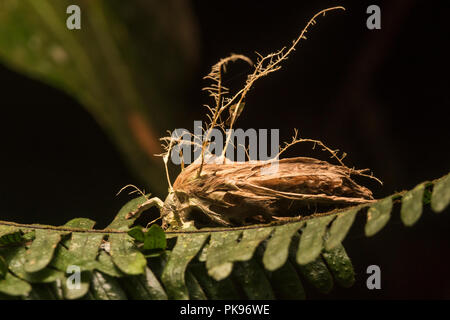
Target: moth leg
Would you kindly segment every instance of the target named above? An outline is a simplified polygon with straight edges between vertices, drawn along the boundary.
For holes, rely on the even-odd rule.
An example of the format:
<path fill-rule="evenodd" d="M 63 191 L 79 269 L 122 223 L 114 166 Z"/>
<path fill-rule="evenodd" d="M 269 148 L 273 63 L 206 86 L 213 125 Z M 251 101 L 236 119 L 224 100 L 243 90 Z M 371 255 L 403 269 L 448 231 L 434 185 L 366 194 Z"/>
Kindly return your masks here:
<path fill-rule="evenodd" d="M 164 202 L 158 198 L 156 197 L 155 197 L 145 201 L 145 202 L 138 206 L 138 208 L 128 213 L 125 218 L 128 219 L 129 219 L 147 210 L 152 207 L 156 206 L 160 210 L 163 208 Z"/>
<path fill-rule="evenodd" d="M 206 206 L 196 201 L 191 201 L 191 208 L 193 209 L 197 209 L 204 213 L 209 219 L 218 224 L 226 226 L 232 226 L 232 224 L 221 216 L 221 215 L 213 211 Z"/>

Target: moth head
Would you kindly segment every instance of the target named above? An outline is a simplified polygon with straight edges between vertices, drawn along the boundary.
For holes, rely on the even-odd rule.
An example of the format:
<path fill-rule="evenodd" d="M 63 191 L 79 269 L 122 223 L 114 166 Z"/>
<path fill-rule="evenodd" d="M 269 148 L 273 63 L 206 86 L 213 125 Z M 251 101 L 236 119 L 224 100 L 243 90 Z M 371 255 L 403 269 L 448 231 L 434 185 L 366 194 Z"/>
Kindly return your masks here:
<path fill-rule="evenodd" d="M 176 190 L 172 190 L 168 195 L 165 200 L 164 205 L 164 209 L 167 211 L 178 211 L 176 210 L 180 208 L 180 206 L 188 201 L 188 196 L 186 192 Z"/>
<path fill-rule="evenodd" d="M 189 197 L 187 193 L 183 191 L 174 191 L 174 193 L 179 203 L 182 204 L 188 202 Z"/>
<path fill-rule="evenodd" d="M 178 229 L 184 225 L 180 217 L 180 213 L 183 209 L 183 204 L 188 201 L 188 197 L 186 193 L 181 191 L 177 191 L 171 190 L 169 193 L 164 202 L 162 210 L 162 214 L 163 222 L 162 226 L 164 230 Z"/>

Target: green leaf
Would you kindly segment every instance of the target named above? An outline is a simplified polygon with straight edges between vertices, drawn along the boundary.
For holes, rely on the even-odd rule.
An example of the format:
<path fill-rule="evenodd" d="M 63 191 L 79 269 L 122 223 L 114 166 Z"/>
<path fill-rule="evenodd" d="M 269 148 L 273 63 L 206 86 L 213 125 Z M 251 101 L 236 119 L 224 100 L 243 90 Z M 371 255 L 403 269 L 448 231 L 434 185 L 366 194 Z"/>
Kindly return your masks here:
<path fill-rule="evenodd" d="M 7 266 L 6 262 L 2 256 L 0 256 L 0 280 L 5 278 L 6 274 L 8 270 L 8 264 Z"/>
<path fill-rule="evenodd" d="M 429 205 L 431 203 L 432 189 L 433 184 L 429 182 L 426 182 L 425 185 L 425 187 L 423 199 L 423 205 Z"/>
<path fill-rule="evenodd" d="M 13 226 L 0 222 L 0 229 L 6 237 L 19 237 L 22 242 L 25 238 L 33 242 L 27 251 L 24 244 L 19 246 L 14 242 L 0 248 L 0 275 L 5 275 L 1 280 L 0 298 L 5 299 L 20 295 L 24 299 L 79 299 L 124 299 L 128 297 L 135 299 L 240 299 L 242 294 L 251 299 L 303 299 L 305 295 L 302 280 L 304 279 L 323 293 L 328 293 L 333 287 L 333 278 L 342 287 L 349 287 L 355 283 L 355 275 L 351 261 L 341 243 L 354 221 L 357 212 L 366 205 L 349 208 L 345 212 L 311 217 L 299 222 L 291 222 L 281 225 L 205 232 L 192 229 L 190 233 L 177 232 L 168 234 L 178 239 L 172 251 L 167 250 L 165 234 L 161 228 L 154 226 L 147 234 L 139 233 L 140 227 L 135 228 L 127 235 L 128 221 L 122 219 L 126 213 L 122 212 L 122 218 L 116 220 L 118 228 L 125 228 L 121 233 L 106 229 L 101 231 L 75 230 L 60 243 L 61 235 L 68 234 L 67 228 L 85 229 L 94 227 L 94 221 L 87 219 L 72 219 L 60 230 L 56 227 L 37 225 L 21 225 Z M 388 221 L 391 214 L 393 198 L 402 198 L 402 220 L 411 224 L 417 221 L 422 209 L 425 189 L 433 184 L 426 182 L 405 193 L 398 193 L 374 203 L 368 210 L 368 221 L 366 225 L 366 234 L 379 231 Z M 150 250 L 161 250 L 163 254 L 146 260 L 135 244 L 135 240 L 130 234 L 145 241 Z M 80 267 L 82 279 L 80 288 L 70 289 L 71 276 L 65 274 L 67 267 L 72 265 Z M 44 267 L 35 272 L 29 272 L 26 267 L 33 255 L 51 260 L 49 264 L 41 262 Z M 109 240 L 101 251 L 102 238 L 109 235 Z M 34 284 L 31 292 L 28 282 Z M 37 254 L 39 248 L 43 257 Z M 199 259 L 191 262 L 196 255 Z M 435 188 L 432 193 L 441 191 Z M 211 241 L 205 244 L 209 236 Z M 11 282 L 18 287 L 13 288 Z"/>
<path fill-rule="evenodd" d="M 275 298 L 272 288 L 263 268 L 253 259 L 252 260 L 239 262 L 235 263 L 235 267 L 233 271 L 233 277 L 240 285 L 243 289 L 248 299 L 253 300 L 274 300 Z"/>
<path fill-rule="evenodd" d="M 322 255 L 334 277 L 334 278 L 338 284 L 345 288 L 349 288 L 354 284 L 355 280 L 355 275 L 352 263 L 345 250 L 342 245 L 339 245 L 330 250 L 325 251 Z"/>
<path fill-rule="evenodd" d="M 228 258 L 228 256 L 233 254 L 238 239 L 243 232 L 239 230 L 234 231 L 222 232 L 215 232 L 211 234 L 211 237 L 207 251 L 206 260 L 206 266 L 209 275 L 218 281 L 226 278 L 231 272 L 233 267 L 233 263 Z"/>
<path fill-rule="evenodd" d="M 106 229 L 116 230 L 123 231 L 128 231 L 129 228 L 135 221 L 139 216 L 138 214 L 133 217 L 128 219 L 126 218 L 128 213 L 132 212 L 138 209 L 140 205 L 144 203 L 148 199 L 144 196 L 141 196 L 130 201 L 121 208 L 118 214 L 117 214 L 112 222 Z"/>
<path fill-rule="evenodd" d="M 239 294 L 230 278 L 227 278 L 220 281 L 217 281 L 208 275 L 205 264 L 204 263 L 201 263 L 190 266 L 188 270 L 190 270 L 197 280 L 200 285 L 203 289 L 209 299 L 218 300 L 235 300 L 240 298 Z"/>
<path fill-rule="evenodd" d="M 373 236 L 378 232 L 386 225 L 390 218 L 393 204 L 392 197 L 387 197 L 377 202 L 370 207 L 367 214 L 367 222 L 365 228 L 365 233 L 367 237 Z"/>
<path fill-rule="evenodd" d="M 58 245 L 55 251 L 54 256 L 49 265 L 55 268 L 64 272 L 66 272 L 67 267 L 76 263 L 77 259 L 73 254 L 69 252 L 70 251 L 60 244 L 61 245 Z"/>
<path fill-rule="evenodd" d="M 77 232 L 73 232 L 70 240 L 68 254 L 72 256 L 71 260 L 73 260 L 72 265 L 79 267 L 81 271 L 81 284 L 76 288 L 68 288 L 66 281 L 63 285 L 64 296 L 68 299 L 78 299 L 84 296 L 88 293 L 92 276 L 93 278 L 92 270 L 97 267 L 98 262 L 95 260 L 98 254 L 100 246 L 105 235 L 101 233 Z M 74 227 L 91 230 L 95 224 L 94 221 L 86 219 L 77 219 L 71 221 Z"/>
<path fill-rule="evenodd" d="M 70 300 L 78 299 L 84 296 L 88 293 L 90 285 L 92 274 L 91 272 L 85 272 L 80 272 L 80 282 L 78 283 L 71 281 L 70 277 L 62 281 L 62 287 L 64 298 Z"/>
<path fill-rule="evenodd" d="M 120 282 L 128 296 L 132 299 L 141 300 L 166 300 L 168 299 L 167 295 L 159 281 L 151 270 L 147 267 L 144 275 L 133 276 L 124 278 Z"/>
<path fill-rule="evenodd" d="M 0 238 L 6 235 L 14 233 L 20 230 L 20 229 L 14 226 L 4 225 L 0 225 Z"/>
<path fill-rule="evenodd" d="M 56 286 L 56 290 L 62 298 L 71 300 L 80 298 L 86 295 L 89 289 L 89 284 L 91 276 L 90 270 L 94 268 L 95 261 L 94 260 L 104 234 L 81 232 L 73 232 L 70 239 L 64 240 L 64 244 L 69 246 L 68 250 L 61 244 L 57 245 L 52 259 L 50 263 L 52 267 L 62 271 L 57 273 L 58 277 L 55 282 Z M 84 229 L 93 227 L 96 223 L 90 219 L 80 218 L 76 218 L 65 224 L 64 227 L 77 228 Z M 72 287 L 67 281 L 72 282 L 70 277 L 72 273 L 69 274 L 69 279 L 64 276 L 70 267 L 79 267 L 80 275 L 80 285 Z M 32 275 L 43 273 L 46 269 L 43 270 Z"/>
<path fill-rule="evenodd" d="M 13 233 L 5 235 L 0 239 L 0 245 L 11 245 L 20 244 L 24 242 L 25 240 L 23 237 L 21 230 Z"/>
<path fill-rule="evenodd" d="M 320 255 L 312 262 L 305 265 L 299 265 L 297 261 L 298 250 L 301 236 L 296 233 L 293 237 L 291 246 L 289 248 L 289 259 L 294 267 L 305 280 L 316 288 L 319 292 L 323 293 L 327 293 L 331 291 L 333 287 L 333 280 L 331 274 L 328 269 L 326 265 L 322 259 Z"/>
<path fill-rule="evenodd" d="M 163 271 L 161 278 L 170 299 L 189 299 L 189 295 L 185 280 L 185 273 L 188 263 L 195 257 L 202 247 L 209 235 L 208 233 L 201 233 L 197 234 L 187 234 L 178 236 L 176 244 L 171 253 L 168 261 Z"/>
<path fill-rule="evenodd" d="M 332 249 L 339 245 L 343 241 L 351 227 L 355 219 L 356 215 L 361 208 L 359 205 L 358 207 L 352 208 L 344 212 L 337 214 L 337 218 L 333 222 L 330 228 L 329 235 L 328 239 L 325 242 L 325 247 L 328 251 Z"/>
<path fill-rule="evenodd" d="M 270 282 L 277 299 L 288 300 L 304 300 L 306 297 L 304 288 L 300 278 L 293 265 L 288 259 L 282 267 L 278 268 L 274 271 L 270 273 Z"/>
<path fill-rule="evenodd" d="M 164 269 L 166 266 L 170 256 L 171 252 L 167 250 L 159 256 L 155 257 L 148 258 L 148 265 L 149 267 L 156 276 L 160 280 Z"/>
<path fill-rule="evenodd" d="M 326 216 L 312 219 L 308 220 L 305 228 L 303 229 L 298 249 L 297 256 L 297 262 L 302 265 L 307 264 L 315 260 L 319 255 L 323 248 L 324 238 L 325 234 L 327 225 L 335 218 L 335 215 Z"/>
<path fill-rule="evenodd" d="M 145 237 L 143 249 L 146 250 L 165 250 L 167 246 L 167 243 L 164 230 L 158 225 L 153 224 L 148 230 L 145 235 Z"/>
<path fill-rule="evenodd" d="M 185 275 L 186 285 L 189 295 L 189 300 L 207 300 L 206 295 L 203 289 L 196 278 L 191 272 L 187 271 L 186 271 Z"/>
<path fill-rule="evenodd" d="M 14 226 L 4 225 L 0 225 L 0 245 L 9 245 L 18 244 L 24 242 L 24 239 L 20 230 L 20 229 Z"/>
<path fill-rule="evenodd" d="M 0 293 L 2 293 L 13 296 L 24 296 L 28 294 L 31 290 L 31 287 L 27 282 L 20 279 L 11 274 L 12 273 L 7 272 L 4 278 L 0 280 Z"/>
<path fill-rule="evenodd" d="M 64 299 L 63 286 L 63 282 L 64 280 L 57 279 L 56 281 L 50 284 L 52 288 L 52 290 L 55 294 L 57 300 L 62 300 Z"/>
<path fill-rule="evenodd" d="M 118 281 L 114 278 L 96 271 L 95 270 L 92 274 L 91 291 L 95 299 L 100 300 L 123 300 L 128 299 L 124 291 L 121 287 Z"/>
<path fill-rule="evenodd" d="M 332 291 L 333 285 L 333 278 L 326 265 L 322 258 L 320 256 L 313 261 L 304 265 L 300 265 L 299 268 L 302 274 L 308 282 L 316 288 L 320 292 L 326 294 Z"/>
<path fill-rule="evenodd" d="M 60 232 L 52 230 L 36 229 L 35 232 L 36 237 L 28 250 L 26 254 L 25 271 L 28 272 L 35 272 L 39 271 L 43 269 L 49 264 L 52 259 L 55 249 L 61 238 Z"/>
<path fill-rule="evenodd" d="M 97 257 L 100 246 L 104 237 L 104 234 L 98 233 L 91 233 L 74 232 L 72 235 L 69 248 L 69 252 L 79 259 L 81 261 L 93 261 Z"/>
<path fill-rule="evenodd" d="M 81 272 L 81 282 L 79 288 L 74 290 L 67 287 L 67 284 L 63 283 L 63 290 L 64 294 L 67 299 L 77 299 L 84 296 L 88 293 L 91 280 L 93 276 L 91 272 L 95 269 L 102 269 L 103 266 L 96 258 L 99 252 L 99 248 L 104 238 L 105 234 L 101 233 L 79 232 L 73 232 L 70 240 L 68 243 L 69 249 L 66 253 L 67 260 L 65 264 L 66 269 L 70 265 L 74 265 L 80 268 Z M 72 220 L 65 224 L 65 226 L 83 229 L 90 230 L 95 226 L 95 221 L 83 218 L 78 218 Z M 109 262 L 113 265 L 112 261 Z"/>
<path fill-rule="evenodd" d="M 66 9 L 74 1 L 66 0 L 22 0 L 2 0 L 0 6 L 0 60 L 11 68 L 56 87 L 75 97 L 109 134 L 138 176 L 155 190 L 165 192 L 162 182 L 164 175 L 162 165 L 152 154 L 160 151 L 152 145 L 159 143 L 157 139 L 169 126 L 175 114 L 180 114 L 182 107 L 180 96 L 194 62 L 198 59 L 196 29 L 189 5 L 183 4 L 176 0 L 167 0 L 155 6 L 139 1 L 131 3 L 115 0 L 102 0 L 77 2 L 82 12 L 82 30 L 69 30 L 65 23 L 67 18 Z M 152 52 L 152 59 L 148 59 L 148 52 Z M 166 22 L 171 20 L 170 27 Z"/>
<path fill-rule="evenodd" d="M 90 219 L 84 218 L 74 218 L 62 226 L 66 228 L 77 229 L 92 229 L 94 226 L 96 222 Z M 66 237 L 62 239 L 61 244 L 65 246 L 65 247 L 69 247 L 71 239 Z"/>
<path fill-rule="evenodd" d="M 96 222 L 90 219 L 86 218 L 75 218 L 64 224 L 65 227 L 74 228 L 87 229 L 91 229 L 95 226 Z"/>
<path fill-rule="evenodd" d="M 65 272 L 70 265 L 75 265 L 80 267 L 82 271 L 90 271 L 97 267 L 99 263 L 95 259 L 98 253 L 100 245 L 105 234 L 103 233 L 73 232 L 70 238 L 63 241 L 65 246 L 59 245 L 56 249 L 53 260 L 51 262 L 52 266 L 64 272 Z M 89 219 L 83 218 L 76 218 L 65 224 L 64 227 L 77 228 L 90 230 L 95 224 L 95 222 Z M 65 245 L 70 248 L 66 250 Z"/>
<path fill-rule="evenodd" d="M 128 231 L 128 234 L 132 237 L 137 241 L 140 242 L 144 242 L 145 236 L 144 232 L 142 231 L 142 227 L 140 226 L 136 226 L 132 228 Z"/>
<path fill-rule="evenodd" d="M 269 240 L 268 240 L 266 249 L 265 250 L 263 258 L 263 262 L 266 269 L 272 271 L 277 269 L 281 267 L 286 261 L 288 257 L 288 251 L 292 236 L 306 223 L 302 220 L 301 222 L 291 223 L 276 227 L 274 232 Z"/>
<path fill-rule="evenodd" d="M 24 297 L 25 300 L 58 300 L 59 297 L 56 295 L 53 289 L 51 284 L 33 284 L 32 289 L 27 296 Z"/>
<path fill-rule="evenodd" d="M 425 187 L 425 182 L 417 186 L 412 190 L 406 192 L 402 198 L 401 215 L 401 219 L 405 226 L 412 226 L 417 222 L 420 217 L 422 213 L 423 203 L 423 199 Z"/>
<path fill-rule="evenodd" d="M 226 233 L 221 232 L 217 233 L 212 233 L 211 244 L 208 249 L 208 252 L 206 264 L 209 274 L 217 281 L 224 279 L 231 273 L 233 262 L 238 261 L 246 261 L 252 258 L 254 252 L 258 245 L 270 235 L 274 228 L 264 227 L 266 228 L 250 229 L 244 231 L 241 240 L 237 242 L 240 233 L 235 233 L 230 236 Z M 230 247 L 227 249 L 220 249 L 226 246 Z"/>
<path fill-rule="evenodd" d="M 262 228 L 250 229 L 244 231 L 243 234 L 242 239 L 240 240 L 235 248 L 233 255 L 229 255 L 228 258 L 232 261 L 246 261 L 251 259 L 255 251 L 259 244 L 269 236 L 273 231 L 273 227 L 266 227 Z"/>
<path fill-rule="evenodd" d="M 102 271 L 101 272 L 113 277 L 121 277 L 124 275 L 116 266 L 113 262 L 111 256 L 107 253 L 105 251 L 101 251 L 97 259 L 97 263 L 95 267 L 98 271 Z"/>
<path fill-rule="evenodd" d="M 92 276 L 92 271 L 96 265 L 96 260 L 100 245 L 105 235 L 101 233 L 77 232 L 72 232 L 70 240 L 68 243 L 69 249 L 67 252 L 68 262 L 64 271 L 67 272 L 67 267 L 74 267 L 79 268 L 80 274 L 80 283 L 74 286 L 70 284 L 72 275 L 71 272 L 68 278 L 63 280 L 62 284 L 62 288 L 65 299 L 73 300 L 74 299 L 78 299 L 84 296 L 88 293 Z M 64 225 L 67 227 L 77 228 L 91 230 L 96 222 L 85 218 L 75 218 Z"/>
<path fill-rule="evenodd" d="M 112 259 L 116 266 L 123 272 L 130 275 L 136 275 L 145 273 L 146 260 L 144 256 L 136 247 L 132 238 L 127 234 L 114 233 L 109 235 L 110 247 L 111 247 L 110 252 Z"/>
<path fill-rule="evenodd" d="M 431 207 L 435 212 L 440 213 L 449 205 L 450 201 L 450 173 L 437 181 L 434 185 L 431 200 Z"/>
<path fill-rule="evenodd" d="M 9 263 L 9 268 L 15 275 L 24 280 L 31 283 L 48 283 L 56 281 L 58 279 L 64 279 L 64 273 L 60 271 L 46 267 L 39 271 L 30 273 L 25 270 L 26 263 L 27 259 L 27 252 L 25 247 L 19 247 L 14 250 L 11 256 Z"/>

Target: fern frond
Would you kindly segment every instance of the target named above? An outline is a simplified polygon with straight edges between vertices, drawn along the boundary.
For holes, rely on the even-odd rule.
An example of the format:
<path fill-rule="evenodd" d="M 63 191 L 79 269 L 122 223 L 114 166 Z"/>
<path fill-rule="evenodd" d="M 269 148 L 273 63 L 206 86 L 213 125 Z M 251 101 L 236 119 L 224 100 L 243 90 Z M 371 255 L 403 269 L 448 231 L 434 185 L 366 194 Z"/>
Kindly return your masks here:
<path fill-rule="evenodd" d="M 152 232 L 148 229 L 132 227 L 139 214 L 129 219 L 124 218 L 147 200 L 146 195 L 133 199 L 121 209 L 111 224 L 103 230 L 93 229 L 95 222 L 89 219 L 80 218 L 74 219 L 62 226 L 29 225 L 0 221 L 0 294 L 30 299 L 58 298 L 71 299 L 168 299 L 207 298 L 213 299 L 268 298 L 305 298 L 302 281 L 308 282 L 320 292 L 328 294 L 336 283 L 345 288 L 352 286 L 355 280 L 352 264 L 342 244 L 357 215 L 366 215 L 365 235 L 370 237 L 380 232 L 389 221 L 395 203 L 401 203 L 400 215 L 405 227 L 417 223 L 427 202 L 426 191 L 431 193 L 430 208 L 437 213 L 443 212 L 450 202 L 450 174 L 439 179 L 422 183 L 410 191 L 399 192 L 376 202 L 270 224 L 227 228 L 190 229 L 162 234 Z M 154 246 L 163 243 L 157 255 L 146 258 L 143 241 L 144 237 L 136 236 L 136 230 L 148 234 Z M 81 271 L 81 286 L 77 289 L 71 289 L 67 284 L 69 266 L 78 266 Z M 165 235 L 171 245 L 166 249 L 166 239 L 155 239 Z M 293 290 L 285 290 L 288 284 Z"/>

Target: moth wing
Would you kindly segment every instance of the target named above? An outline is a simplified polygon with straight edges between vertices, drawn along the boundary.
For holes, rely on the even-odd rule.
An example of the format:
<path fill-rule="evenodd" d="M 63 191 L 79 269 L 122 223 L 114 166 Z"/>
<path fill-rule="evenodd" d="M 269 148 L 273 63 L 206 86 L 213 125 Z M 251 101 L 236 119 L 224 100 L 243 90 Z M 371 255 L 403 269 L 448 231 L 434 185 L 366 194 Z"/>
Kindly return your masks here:
<path fill-rule="evenodd" d="M 250 193 L 254 195 L 262 198 L 285 199 L 327 204 L 331 203 L 340 204 L 358 204 L 370 202 L 376 201 L 362 198 L 346 197 L 330 195 L 322 194 L 305 194 L 290 192 L 286 192 L 264 187 L 260 186 L 250 183 L 246 183 L 240 192 L 242 194 Z"/>
<path fill-rule="evenodd" d="M 246 176 L 241 175 L 234 178 L 236 184 L 242 189 L 246 185 L 254 191 L 260 190 L 260 192 L 269 193 L 274 193 L 278 196 L 303 200 L 311 199 L 324 200 L 333 197 L 336 201 L 347 202 L 344 198 L 363 198 L 369 200 L 373 199 L 371 191 L 364 187 L 359 185 L 351 179 L 349 169 L 345 167 L 330 164 L 327 162 L 311 158 L 299 157 L 280 160 L 274 170 L 268 170 L 270 164 L 264 163 L 260 165 L 254 166 L 248 171 Z"/>

